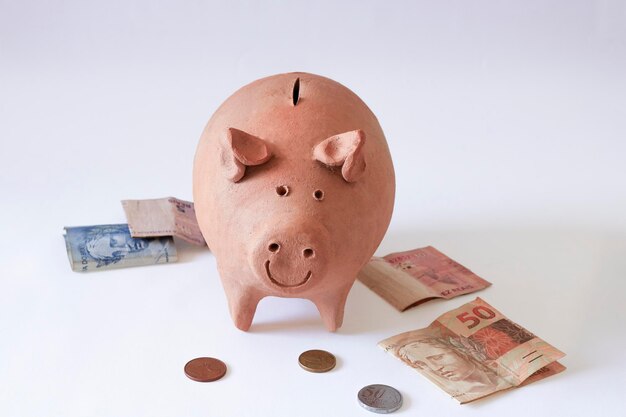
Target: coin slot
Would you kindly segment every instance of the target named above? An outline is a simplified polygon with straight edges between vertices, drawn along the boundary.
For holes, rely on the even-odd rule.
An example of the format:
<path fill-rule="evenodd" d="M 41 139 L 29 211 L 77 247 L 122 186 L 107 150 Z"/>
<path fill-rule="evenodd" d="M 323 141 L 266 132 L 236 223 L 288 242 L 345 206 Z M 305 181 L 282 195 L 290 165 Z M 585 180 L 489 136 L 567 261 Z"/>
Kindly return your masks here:
<path fill-rule="evenodd" d="M 299 78 L 297 78 L 293 86 L 292 95 L 292 99 L 294 107 L 298 102 L 299 100 L 300 86 L 300 82 Z"/>

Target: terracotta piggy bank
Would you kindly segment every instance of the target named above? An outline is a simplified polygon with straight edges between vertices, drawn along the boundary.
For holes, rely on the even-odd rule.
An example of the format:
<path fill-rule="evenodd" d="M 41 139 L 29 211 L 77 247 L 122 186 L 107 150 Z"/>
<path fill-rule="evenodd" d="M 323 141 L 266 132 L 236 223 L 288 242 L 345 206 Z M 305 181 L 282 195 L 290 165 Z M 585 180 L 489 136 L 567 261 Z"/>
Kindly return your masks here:
<path fill-rule="evenodd" d="M 327 328 L 332 332 L 342 325 L 346 299 L 359 271 L 375 252 L 388 227 L 394 206 L 395 180 L 392 162 L 383 132 L 375 116 L 360 98 L 343 85 L 324 77 L 306 73 L 287 73 L 260 79 L 238 90 L 222 104 L 209 121 L 200 139 L 195 158 L 193 192 L 198 222 L 209 247 L 216 257 L 218 269 L 235 325 L 242 330 L 249 330 L 259 301 L 266 296 L 308 298 L 316 305 Z"/>

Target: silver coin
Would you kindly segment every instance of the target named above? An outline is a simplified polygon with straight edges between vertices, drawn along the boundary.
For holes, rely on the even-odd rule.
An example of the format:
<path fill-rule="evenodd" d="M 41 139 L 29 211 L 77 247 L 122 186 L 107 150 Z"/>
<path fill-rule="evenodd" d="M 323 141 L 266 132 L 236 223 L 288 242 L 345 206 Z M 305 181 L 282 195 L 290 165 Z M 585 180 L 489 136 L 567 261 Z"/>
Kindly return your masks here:
<path fill-rule="evenodd" d="M 359 404 L 366 409 L 372 412 L 383 414 L 391 413 L 399 409 L 402 405 L 402 396 L 400 392 L 394 388 L 386 385 L 378 384 L 374 384 L 363 387 L 359 392 L 357 396 Z"/>

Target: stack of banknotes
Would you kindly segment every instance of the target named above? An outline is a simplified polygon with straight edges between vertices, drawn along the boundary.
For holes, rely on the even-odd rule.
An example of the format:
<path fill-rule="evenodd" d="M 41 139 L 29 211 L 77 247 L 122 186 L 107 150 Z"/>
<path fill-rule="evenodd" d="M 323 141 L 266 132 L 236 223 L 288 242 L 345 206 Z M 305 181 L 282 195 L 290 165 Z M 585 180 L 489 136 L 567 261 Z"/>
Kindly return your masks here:
<path fill-rule="evenodd" d="M 64 236 L 68 255 L 72 269 L 77 272 L 86 272 L 129 267 L 169 263 L 177 261 L 177 252 L 173 237 L 180 238 L 190 243 L 202 246 L 206 245 L 197 223 L 193 203 L 171 197 L 157 199 L 143 200 L 123 200 L 122 204 L 127 218 L 127 224 L 118 224 L 68 227 L 64 227 Z"/>

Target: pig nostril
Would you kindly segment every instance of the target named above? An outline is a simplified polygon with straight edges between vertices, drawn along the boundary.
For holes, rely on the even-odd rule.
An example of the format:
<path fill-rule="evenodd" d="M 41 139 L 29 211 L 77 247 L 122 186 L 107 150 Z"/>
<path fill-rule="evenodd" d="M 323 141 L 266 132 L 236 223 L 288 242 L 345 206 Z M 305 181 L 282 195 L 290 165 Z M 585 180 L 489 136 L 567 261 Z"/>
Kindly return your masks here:
<path fill-rule="evenodd" d="M 313 195 L 315 199 L 319 201 L 323 200 L 324 196 L 324 192 L 323 191 L 318 189 L 318 190 L 315 191 Z"/>
<path fill-rule="evenodd" d="M 312 249 L 308 248 L 303 251 L 303 255 L 305 258 L 309 258 L 313 256 L 314 255 L 314 251 Z"/>
<path fill-rule="evenodd" d="M 284 196 L 288 195 L 289 191 L 289 188 L 286 186 L 282 185 L 277 187 L 276 188 L 276 193 L 280 196 Z"/>
<path fill-rule="evenodd" d="M 269 251 L 274 253 L 278 251 L 280 247 L 281 246 L 277 243 L 271 243 L 268 248 Z"/>

